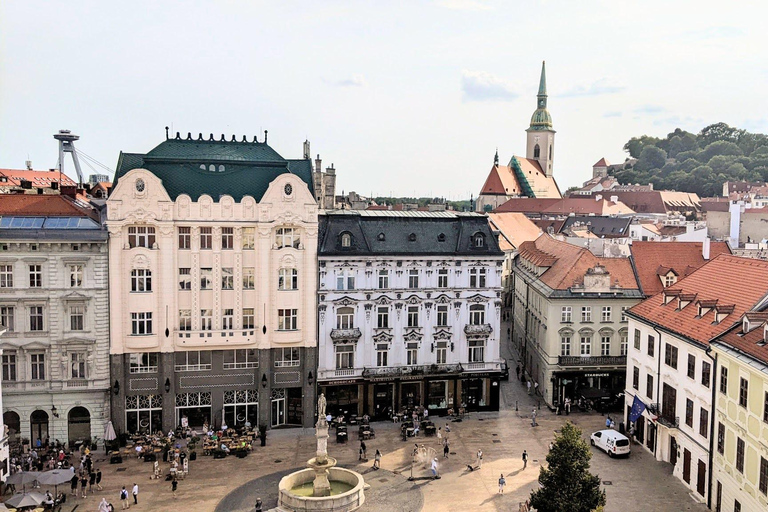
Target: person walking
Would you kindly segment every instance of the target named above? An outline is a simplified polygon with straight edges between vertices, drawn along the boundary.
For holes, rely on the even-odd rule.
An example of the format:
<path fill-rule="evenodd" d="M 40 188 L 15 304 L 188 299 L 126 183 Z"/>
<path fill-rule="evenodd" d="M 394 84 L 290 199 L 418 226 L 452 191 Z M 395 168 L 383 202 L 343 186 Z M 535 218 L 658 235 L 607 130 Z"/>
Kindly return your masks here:
<path fill-rule="evenodd" d="M 109 512 L 109 505 L 105 498 L 102 498 L 101 502 L 99 504 L 98 512 Z"/>
<path fill-rule="evenodd" d="M 86 489 L 88 481 L 88 476 L 84 469 L 81 473 L 80 479 L 81 487 L 81 497 L 83 498 L 87 498 Z"/>
<path fill-rule="evenodd" d="M 70 481 L 71 485 L 71 494 L 75 496 L 77 496 L 77 490 L 79 479 L 77 475 L 75 474 L 74 473 Z"/>
<path fill-rule="evenodd" d="M 481 449 L 478 449 L 476 456 L 476 461 L 477 469 L 480 469 L 482 465 L 483 455 L 483 454 Z"/>
<path fill-rule="evenodd" d="M 499 479 L 498 482 L 499 486 L 499 490 L 498 492 L 503 494 L 505 483 L 506 485 L 506 481 L 503 474 L 501 474 Z"/>
<path fill-rule="evenodd" d="M 443 452 L 444 456 L 444 458 L 448 458 L 449 452 L 450 451 L 449 446 L 449 440 L 446 438 L 444 442 Z"/>
<path fill-rule="evenodd" d="M 96 474 L 96 486 L 99 491 L 103 490 L 102 485 L 101 487 L 102 474 L 101 469 L 97 467 Z"/>
<path fill-rule="evenodd" d="M 522 458 L 524 465 L 523 469 L 526 469 L 527 465 L 528 457 L 527 451 L 525 449 L 522 454 Z"/>
<path fill-rule="evenodd" d="M 134 501 L 134 505 L 137 505 L 138 503 L 137 499 L 139 491 L 139 487 L 137 483 L 134 483 L 133 490 L 132 488 L 132 493 Z"/>
<path fill-rule="evenodd" d="M 516 369 L 517 378 L 518 380 L 520 379 L 520 375 L 521 371 L 520 365 L 518 362 Z"/>
<path fill-rule="evenodd" d="M 437 458 L 433 458 L 433 459 L 431 463 L 431 472 L 432 470 L 433 479 L 437 479 L 438 477 L 438 463 Z"/>
<path fill-rule="evenodd" d="M 126 486 L 122 486 L 122 488 L 120 492 L 121 508 L 122 509 L 124 510 L 129 508 L 130 506 L 128 502 L 128 492 L 125 487 Z"/>
<path fill-rule="evenodd" d="M 538 381 L 535 381 L 534 384 L 534 395 L 538 395 L 538 391 L 539 385 Z"/>
<path fill-rule="evenodd" d="M 531 386 L 532 388 L 531 382 L 529 379 L 526 383 L 527 389 L 527 394 L 530 395 L 531 395 Z"/>
<path fill-rule="evenodd" d="M 95 471 L 92 470 L 89 475 L 89 492 L 93 493 L 94 492 L 93 488 L 96 482 L 96 475 Z"/>
<path fill-rule="evenodd" d="M 380 464 L 382 455 L 378 448 L 377 450 L 376 448 L 374 459 L 373 469 L 377 469 L 376 470 L 380 469 Z"/>
<path fill-rule="evenodd" d="M 537 412 L 535 406 L 532 411 L 531 420 L 531 426 L 533 427 L 537 426 L 536 418 Z"/>
<path fill-rule="evenodd" d="M 176 499 L 177 495 L 177 492 L 178 482 L 176 477 L 174 477 L 172 481 L 172 494 L 174 499 Z"/>
<path fill-rule="evenodd" d="M 442 444 L 442 427 L 439 427 L 437 431 L 437 439 L 439 444 Z"/>

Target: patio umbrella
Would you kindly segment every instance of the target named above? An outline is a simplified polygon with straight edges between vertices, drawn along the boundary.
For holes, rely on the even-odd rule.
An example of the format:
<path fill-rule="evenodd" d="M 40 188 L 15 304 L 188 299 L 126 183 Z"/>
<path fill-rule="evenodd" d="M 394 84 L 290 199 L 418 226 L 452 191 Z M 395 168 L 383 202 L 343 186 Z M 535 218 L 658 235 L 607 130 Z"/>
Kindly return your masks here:
<path fill-rule="evenodd" d="M 72 474 L 70 470 L 65 470 L 55 469 L 57 470 L 52 470 L 41 473 L 37 478 L 38 483 L 42 485 L 53 485 L 55 488 L 54 496 L 58 496 L 58 486 L 70 482 L 72 478 Z"/>
<path fill-rule="evenodd" d="M 35 471 L 29 471 L 25 472 L 18 472 L 8 477 L 5 484 L 16 485 L 21 485 L 25 492 L 25 485 L 35 482 L 40 473 Z"/>
<path fill-rule="evenodd" d="M 7 500 L 5 501 L 6 505 L 16 508 L 35 507 L 39 506 L 45 500 L 45 495 L 37 492 L 32 492 L 28 493 L 22 493 L 16 494 Z"/>
<path fill-rule="evenodd" d="M 105 451 L 109 451 L 107 447 L 111 441 L 114 441 L 117 437 L 112 421 L 108 421 L 105 430 L 104 438 L 105 442 Z"/>

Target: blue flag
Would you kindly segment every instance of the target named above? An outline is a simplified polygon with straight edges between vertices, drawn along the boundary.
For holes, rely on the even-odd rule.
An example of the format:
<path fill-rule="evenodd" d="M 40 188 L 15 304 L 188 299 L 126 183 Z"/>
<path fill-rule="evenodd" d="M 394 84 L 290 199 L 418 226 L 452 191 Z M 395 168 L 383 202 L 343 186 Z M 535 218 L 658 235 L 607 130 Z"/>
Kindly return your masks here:
<path fill-rule="evenodd" d="M 635 395 L 632 407 L 629 417 L 629 422 L 635 422 L 641 416 L 643 412 L 646 408 L 646 405 Z"/>

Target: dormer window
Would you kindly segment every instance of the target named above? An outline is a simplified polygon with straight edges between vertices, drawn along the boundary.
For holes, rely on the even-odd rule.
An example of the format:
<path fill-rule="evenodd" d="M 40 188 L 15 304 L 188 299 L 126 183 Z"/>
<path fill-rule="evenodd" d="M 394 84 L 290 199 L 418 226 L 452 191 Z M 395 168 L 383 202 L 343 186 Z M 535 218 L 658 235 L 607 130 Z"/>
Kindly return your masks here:
<path fill-rule="evenodd" d="M 680 295 L 680 291 L 679 289 L 677 290 L 664 290 L 663 295 L 663 304 L 668 304 L 673 301 L 672 300 Z"/>
<path fill-rule="evenodd" d="M 352 243 L 352 238 L 351 234 L 347 233 L 342 233 L 341 236 L 341 245 L 343 248 L 347 248 L 351 247 Z"/>
<path fill-rule="evenodd" d="M 734 311 L 735 307 L 734 305 L 719 305 L 715 307 L 715 319 L 714 324 L 718 324 L 726 318 Z"/>
<path fill-rule="evenodd" d="M 476 248 L 481 248 L 485 247 L 485 237 L 483 233 L 478 232 L 473 235 L 473 246 Z"/>
<path fill-rule="evenodd" d="M 410 242 L 416 241 L 416 234 L 414 233 L 410 233 L 412 234 L 409 234 L 408 238 Z"/>
<path fill-rule="evenodd" d="M 677 277 L 674 273 L 670 272 L 664 278 L 664 286 L 667 287 L 674 285 L 677 281 Z"/>
<path fill-rule="evenodd" d="M 386 237 L 384 233 L 382 232 L 377 235 L 377 240 L 381 242 L 382 242 L 386 240 Z"/>
<path fill-rule="evenodd" d="M 446 238 L 446 237 L 444 233 L 440 233 L 437 238 L 439 242 L 444 242 Z"/>
<path fill-rule="evenodd" d="M 680 294 L 678 297 L 678 309 L 681 310 L 685 308 L 688 305 L 695 299 L 696 295 L 697 294 Z"/>

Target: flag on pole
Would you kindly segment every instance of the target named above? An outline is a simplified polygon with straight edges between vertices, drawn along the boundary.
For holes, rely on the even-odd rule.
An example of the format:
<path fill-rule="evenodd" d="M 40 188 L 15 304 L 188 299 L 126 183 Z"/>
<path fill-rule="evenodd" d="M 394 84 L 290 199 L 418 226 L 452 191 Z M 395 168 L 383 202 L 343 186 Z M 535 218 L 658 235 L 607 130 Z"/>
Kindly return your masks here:
<path fill-rule="evenodd" d="M 635 422 L 642 415 L 643 411 L 647 408 L 645 404 L 635 395 L 633 402 L 632 408 L 629 417 L 629 422 Z"/>

